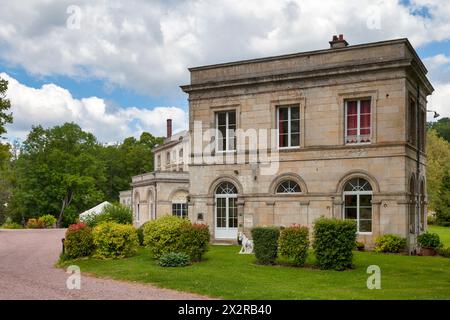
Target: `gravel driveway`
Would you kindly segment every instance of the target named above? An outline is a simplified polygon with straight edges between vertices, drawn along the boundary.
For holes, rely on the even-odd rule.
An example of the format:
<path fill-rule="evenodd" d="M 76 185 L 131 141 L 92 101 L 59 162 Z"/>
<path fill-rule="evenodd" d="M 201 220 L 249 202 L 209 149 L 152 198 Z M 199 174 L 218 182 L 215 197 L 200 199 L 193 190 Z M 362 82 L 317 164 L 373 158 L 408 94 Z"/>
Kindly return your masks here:
<path fill-rule="evenodd" d="M 100 279 L 84 275 L 81 278 L 81 289 L 68 290 L 66 286 L 66 281 L 69 276 L 65 271 L 54 267 L 61 250 L 61 239 L 65 234 L 65 229 L 31 230 L 8 230 L 0 229 L 0 300 L 11 299 L 147 299 L 151 300 L 158 299 L 200 299 L 205 298 L 197 295 L 166 289 L 161 289 L 150 285 L 129 283 L 125 282 L 105 279 Z"/>

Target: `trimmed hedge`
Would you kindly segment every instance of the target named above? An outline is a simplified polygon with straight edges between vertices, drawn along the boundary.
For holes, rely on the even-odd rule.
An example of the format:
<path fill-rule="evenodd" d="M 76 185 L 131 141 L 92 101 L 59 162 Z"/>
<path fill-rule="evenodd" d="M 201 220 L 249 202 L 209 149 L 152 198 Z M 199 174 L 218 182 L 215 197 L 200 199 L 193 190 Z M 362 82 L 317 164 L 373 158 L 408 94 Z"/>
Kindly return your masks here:
<path fill-rule="evenodd" d="M 43 222 L 38 219 L 32 218 L 31 218 L 27 221 L 26 226 L 27 228 L 32 229 L 40 229 L 44 228 L 44 226 Z"/>
<path fill-rule="evenodd" d="M 181 246 L 181 251 L 189 255 L 191 261 L 198 262 L 196 261 L 201 261 L 202 257 L 207 251 L 209 246 L 210 238 L 210 234 L 208 226 L 204 224 L 188 224 L 190 225 L 183 226 L 180 238 Z"/>
<path fill-rule="evenodd" d="M 180 252 L 181 253 L 168 252 L 170 253 L 166 253 L 162 254 L 159 260 L 159 265 L 163 267 L 181 267 L 189 265 L 189 262 L 190 258 L 188 254 Z"/>
<path fill-rule="evenodd" d="M 282 256 L 293 259 L 295 265 L 299 266 L 303 266 L 305 262 L 308 253 L 309 245 L 309 231 L 307 227 L 303 227 L 298 225 L 293 226 L 281 230 L 280 235 L 278 241 L 278 246 L 279 252 Z"/>
<path fill-rule="evenodd" d="M 317 265 L 322 269 L 344 270 L 352 266 L 353 256 L 353 250 L 355 246 L 357 229 L 355 221 L 349 220 L 340 220 L 333 218 L 323 218 L 323 217 L 316 220 L 314 226 L 314 238 L 313 247 L 315 251 Z"/>
<path fill-rule="evenodd" d="M 93 229 L 93 240 L 95 247 L 95 257 L 103 259 L 114 258 L 123 258 L 131 255 L 135 253 L 139 244 L 136 229 L 131 225 L 126 225 L 108 221 L 100 224 Z"/>
<path fill-rule="evenodd" d="M 77 223 L 69 226 L 66 232 L 64 241 L 65 255 L 67 258 L 72 259 L 89 256 L 91 255 L 94 249 L 92 231 L 90 227 L 83 223 Z"/>
<path fill-rule="evenodd" d="M 419 235 L 417 239 L 418 243 L 421 248 L 428 248 L 437 249 L 442 247 L 442 243 L 441 243 L 439 235 L 435 233 L 426 232 L 424 233 Z"/>
<path fill-rule="evenodd" d="M 374 250 L 375 252 L 388 253 L 398 253 L 406 248 L 406 239 L 396 235 L 392 234 L 385 234 L 385 235 L 378 237 L 375 242 L 375 246 Z"/>
<path fill-rule="evenodd" d="M 262 264 L 274 264 L 277 258 L 278 242 L 280 231 L 277 227 L 256 227 L 251 230 L 251 232 L 254 244 L 254 251 L 257 263 Z"/>

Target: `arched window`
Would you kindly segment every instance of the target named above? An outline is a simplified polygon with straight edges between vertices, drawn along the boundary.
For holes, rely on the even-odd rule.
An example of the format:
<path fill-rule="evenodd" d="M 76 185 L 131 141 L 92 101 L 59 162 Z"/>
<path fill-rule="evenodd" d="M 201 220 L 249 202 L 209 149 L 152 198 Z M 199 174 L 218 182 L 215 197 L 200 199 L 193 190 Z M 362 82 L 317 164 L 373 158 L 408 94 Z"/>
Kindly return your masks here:
<path fill-rule="evenodd" d="M 367 180 L 360 178 L 354 178 L 347 182 L 344 187 L 343 198 L 344 196 L 344 219 L 349 219 L 356 220 L 357 224 L 357 233 L 372 233 L 372 188 L 370 184 Z"/>
<path fill-rule="evenodd" d="M 232 183 L 228 182 L 222 182 L 216 189 L 216 194 L 237 194 L 237 190 L 236 188 Z"/>
<path fill-rule="evenodd" d="M 237 188 L 232 183 L 228 182 L 223 182 L 216 188 L 215 195 L 215 214 L 216 212 L 215 221 L 215 238 L 232 239 L 236 239 L 237 235 L 238 221 L 237 198 Z"/>
<path fill-rule="evenodd" d="M 298 183 L 292 180 L 285 180 L 278 185 L 276 191 L 277 194 L 281 194 L 300 193 L 301 191 L 301 189 Z"/>

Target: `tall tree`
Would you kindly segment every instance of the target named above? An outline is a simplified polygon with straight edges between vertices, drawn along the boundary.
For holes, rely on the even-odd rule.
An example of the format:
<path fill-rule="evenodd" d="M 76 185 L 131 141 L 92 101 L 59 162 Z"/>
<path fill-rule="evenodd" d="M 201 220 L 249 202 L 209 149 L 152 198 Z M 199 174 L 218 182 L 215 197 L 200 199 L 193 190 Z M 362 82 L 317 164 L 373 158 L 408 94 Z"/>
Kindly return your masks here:
<path fill-rule="evenodd" d="M 8 87 L 8 81 L 0 78 L 0 164 L 9 158 L 9 144 L 3 144 L 1 140 L 3 135 L 7 132 L 5 126 L 6 124 L 11 123 L 13 119 L 12 114 L 8 112 L 11 106 L 10 101 L 6 96 L 6 94 Z"/>
<path fill-rule="evenodd" d="M 75 216 L 79 213 L 103 200 L 104 195 L 100 187 L 105 181 L 105 167 L 98 155 L 102 147 L 93 135 L 82 130 L 77 124 L 67 123 L 50 129 L 45 129 L 40 126 L 33 127 L 22 147 L 16 167 L 17 175 L 17 186 L 13 192 L 12 203 L 16 214 L 24 214 L 27 218 L 49 213 L 57 217 L 59 227 L 65 218 L 66 224 L 72 221 L 70 215 Z"/>
<path fill-rule="evenodd" d="M 430 122 L 429 124 L 429 128 L 434 129 L 440 137 L 441 137 L 447 141 L 450 142 L 450 118 L 446 117 L 444 117 L 435 122 Z"/>
<path fill-rule="evenodd" d="M 442 190 L 443 186 L 443 179 L 446 173 L 449 169 L 450 159 L 450 143 L 438 136 L 437 132 L 432 129 L 427 131 L 427 189 L 429 201 L 429 208 L 436 211 L 441 203 L 440 199 L 443 192 Z"/>

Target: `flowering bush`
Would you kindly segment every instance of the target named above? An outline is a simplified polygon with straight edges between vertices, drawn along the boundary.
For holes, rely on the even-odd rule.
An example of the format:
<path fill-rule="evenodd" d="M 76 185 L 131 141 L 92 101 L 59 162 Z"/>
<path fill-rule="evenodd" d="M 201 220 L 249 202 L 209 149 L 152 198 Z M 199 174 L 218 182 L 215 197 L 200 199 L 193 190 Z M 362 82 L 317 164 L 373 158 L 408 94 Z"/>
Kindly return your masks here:
<path fill-rule="evenodd" d="M 294 259 L 293 260 L 296 266 L 302 266 L 305 262 L 308 253 L 309 245 L 309 231 L 307 227 L 303 227 L 298 225 L 294 225 L 294 226 L 282 229 L 278 241 L 278 246 L 279 253 L 283 256 Z"/>
<path fill-rule="evenodd" d="M 92 231 L 90 227 L 83 223 L 77 223 L 69 226 L 66 232 L 64 244 L 66 257 L 72 259 L 88 256 L 92 254 L 94 248 L 93 241 Z"/>
<path fill-rule="evenodd" d="M 405 249 L 406 245 L 406 239 L 396 235 L 392 234 L 386 234 L 376 239 L 374 251 L 376 252 L 391 253 L 397 253 Z"/>

